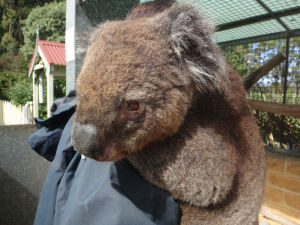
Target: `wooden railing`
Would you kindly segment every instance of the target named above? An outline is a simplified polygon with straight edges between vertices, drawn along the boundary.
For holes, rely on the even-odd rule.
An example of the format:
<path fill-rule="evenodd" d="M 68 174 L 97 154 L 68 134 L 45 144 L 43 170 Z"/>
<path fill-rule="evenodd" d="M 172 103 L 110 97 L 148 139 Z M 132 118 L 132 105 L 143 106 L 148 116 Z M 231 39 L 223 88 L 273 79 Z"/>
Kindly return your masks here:
<path fill-rule="evenodd" d="M 248 102 L 251 108 L 257 110 L 263 111 L 265 112 L 269 112 L 282 115 L 291 116 L 296 118 L 300 118 L 300 105 L 284 104 L 275 103 L 262 101 L 252 100 L 249 99 Z"/>

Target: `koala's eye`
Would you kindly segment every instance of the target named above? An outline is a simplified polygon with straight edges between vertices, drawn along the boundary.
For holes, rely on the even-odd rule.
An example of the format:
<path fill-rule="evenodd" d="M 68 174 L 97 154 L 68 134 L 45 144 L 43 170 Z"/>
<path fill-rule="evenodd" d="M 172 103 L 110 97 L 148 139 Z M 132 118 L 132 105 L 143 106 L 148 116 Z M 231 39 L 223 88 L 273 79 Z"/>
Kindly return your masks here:
<path fill-rule="evenodd" d="M 136 121 L 141 118 L 142 118 L 144 114 L 145 104 L 144 104 L 141 102 L 134 100 L 130 100 L 123 102 L 123 103 L 120 108 L 118 120 L 121 122 L 124 121 L 132 120 Z"/>
<path fill-rule="evenodd" d="M 130 111 L 137 111 L 139 109 L 140 105 L 137 101 L 129 101 L 131 102 L 127 102 L 127 110 Z"/>

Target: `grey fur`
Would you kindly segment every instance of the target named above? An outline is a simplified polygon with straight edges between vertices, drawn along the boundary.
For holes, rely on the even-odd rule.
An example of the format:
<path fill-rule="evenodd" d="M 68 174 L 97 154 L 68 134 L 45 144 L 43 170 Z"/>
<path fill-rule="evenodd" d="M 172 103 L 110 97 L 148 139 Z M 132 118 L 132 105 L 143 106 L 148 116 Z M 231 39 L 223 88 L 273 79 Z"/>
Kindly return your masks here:
<path fill-rule="evenodd" d="M 199 91 L 205 91 L 208 89 L 212 90 L 216 88 L 219 88 L 226 75 L 224 58 L 220 54 L 218 46 L 212 41 L 211 37 L 215 29 L 214 25 L 210 21 L 200 15 L 202 14 L 191 5 L 187 4 L 174 4 L 167 13 L 170 19 L 169 26 L 169 38 L 174 50 L 179 58 L 186 65 L 187 71 L 192 77 Z M 189 49 L 191 44 L 200 55 L 196 58 L 192 60 L 186 57 L 186 53 Z"/>
<path fill-rule="evenodd" d="M 97 130 L 92 142 L 79 142 L 75 140 L 85 138 L 73 128 L 72 139 L 78 151 L 99 161 L 109 161 L 127 157 L 144 178 L 151 183 L 170 192 L 179 203 L 182 211 L 181 225 L 197 225 L 201 224 L 214 225 L 248 225 L 256 223 L 262 200 L 264 183 L 264 149 L 255 120 L 247 103 L 246 94 L 238 74 L 226 63 L 217 46 L 210 39 L 215 28 L 198 11 L 188 4 L 174 3 L 171 7 L 151 17 L 143 17 L 122 21 L 114 21 L 103 24 L 94 37 L 93 42 L 87 53 L 83 67 L 77 81 L 78 101 L 75 119 L 75 123 L 92 125 Z M 128 104 L 133 101 L 140 105 L 136 111 L 128 110 Z"/>

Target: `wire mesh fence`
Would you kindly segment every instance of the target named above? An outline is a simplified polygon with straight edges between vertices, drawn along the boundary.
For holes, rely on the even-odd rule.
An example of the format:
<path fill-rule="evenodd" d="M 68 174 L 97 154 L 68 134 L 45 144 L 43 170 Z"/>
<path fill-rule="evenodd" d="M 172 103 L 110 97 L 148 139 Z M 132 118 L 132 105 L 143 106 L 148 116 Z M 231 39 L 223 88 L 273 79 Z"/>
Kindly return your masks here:
<path fill-rule="evenodd" d="M 284 88 L 285 61 L 278 66 L 272 69 L 267 75 L 262 78 L 250 89 L 248 97 L 250 99 L 270 102 L 292 104 L 300 104 L 300 37 L 292 37 L 290 40 L 289 47 L 288 68 L 286 76 L 287 81 L 286 88 Z M 245 79 L 249 74 L 257 69 L 273 57 L 279 53 L 281 53 L 286 56 L 286 39 L 276 39 L 272 40 L 238 45 L 222 45 L 222 52 L 229 62 L 239 73 L 242 79 Z M 299 137 L 300 131 L 300 119 L 264 112 L 256 111 L 254 113 L 266 146 L 299 152 L 300 148 L 300 141 Z"/>
<path fill-rule="evenodd" d="M 286 39 L 278 39 L 276 40 L 272 40 L 233 46 L 223 46 L 222 49 L 223 53 L 229 62 L 240 74 L 243 80 L 252 72 L 260 67 L 278 53 L 285 55 L 286 49 Z M 252 87 L 249 94 L 250 99 L 267 101 L 270 102 L 283 103 L 284 83 L 284 75 L 285 61 L 272 70 L 265 76 L 258 81 L 257 84 Z M 300 37 L 294 37 L 290 39 L 290 42 L 287 80 L 286 103 L 289 104 L 300 104 Z"/>

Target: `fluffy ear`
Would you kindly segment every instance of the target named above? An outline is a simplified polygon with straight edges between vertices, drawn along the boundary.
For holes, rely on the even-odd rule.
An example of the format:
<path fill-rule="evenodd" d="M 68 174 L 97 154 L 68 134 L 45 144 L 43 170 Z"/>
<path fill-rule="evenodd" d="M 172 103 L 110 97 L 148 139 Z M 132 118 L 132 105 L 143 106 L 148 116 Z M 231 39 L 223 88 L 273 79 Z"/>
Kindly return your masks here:
<path fill-rule="evenodd" d="M 224 82 L 225 70 L 225 66 L 224 59 L 219 50 L 218 46 L 212 41 L 211 37 L 215 29 L 214 25 L 203 17 L 201 12 L 189 4 L 175 3 L 172 7 L 165 11 L 167 17 L 169 41 L 171 47 L 180 61 L 184 66 L 194 82 L 199 91 L 212 91 L 220 88 L 220 85 Z"/>

